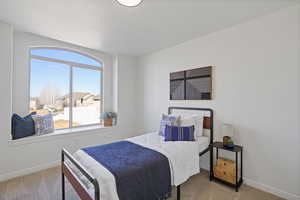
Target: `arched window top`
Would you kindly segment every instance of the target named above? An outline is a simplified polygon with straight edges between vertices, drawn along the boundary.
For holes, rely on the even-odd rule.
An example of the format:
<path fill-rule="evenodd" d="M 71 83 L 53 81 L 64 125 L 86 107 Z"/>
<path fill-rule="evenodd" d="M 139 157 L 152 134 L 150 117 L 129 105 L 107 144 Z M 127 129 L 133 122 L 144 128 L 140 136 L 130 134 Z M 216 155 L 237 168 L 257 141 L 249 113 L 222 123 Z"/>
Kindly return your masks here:
<path fill-rule="evenodd" d="M 102 67 L 103 65 L 102 63 L 95 59 L 91 57 L 72 51 L 68 50 L 52 48 L 33 48 L 35 49 L 31 49 L 31 56 L 35 56 L 47 58 L 52 59 L 61 60 L 69 62 L 76 63 L 93 66 L 98 67 Z"/>

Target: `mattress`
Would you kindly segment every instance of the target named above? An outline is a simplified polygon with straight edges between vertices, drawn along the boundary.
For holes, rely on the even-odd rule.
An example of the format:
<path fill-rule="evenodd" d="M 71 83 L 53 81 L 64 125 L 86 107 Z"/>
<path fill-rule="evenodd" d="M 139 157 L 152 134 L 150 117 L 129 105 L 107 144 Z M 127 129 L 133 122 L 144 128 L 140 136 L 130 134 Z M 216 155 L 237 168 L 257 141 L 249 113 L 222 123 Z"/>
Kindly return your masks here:
<path fill-rule="evenodd" d="M 145 147 L 154 150 L 163 154 L 168 158 L 170 167 L 171 175 L 171 181 L 172 185 L 178 186 L 188 180 L 188 178 L 196 174 L 200 173 L 200 165 L 199 153 L 206 149 L 209 144 L 209 138 L 204 136 L 198 137 L 196 141 L 192 142 L 183 141 L 169 142 L 165 142 L 162 136 L 159 136 L 157 132 L 153 132 L 139 136 L 126 139 L 126 140 Z M 115 179 L 113 175 L 103 166 L 83 151 L 79 149 L 73 156 L 98 180 L 100 188 L 100 200 L 119 200 L 117 193 Z M 92 184 L 77 170 L 72 165 L 71 163 L 67 163 L 73 171 L 80 180 L 92 197 L 94 192 Z"/>
<path fill-rule="evenodd" d="M 210 140 L 210 138 L 206 136 L 203 136 L 199 137 L 197 141 L 198 143 L 199 149 L 199 153 L 203 151 L 207 148 L 208 148 Z"/>
<path fill-rule="evenodd" d="M 160 146 L 169 145 L 173 146 L 184 145 L 190 145 L 194 143 L 198 148 L 198 153 L 199 153 L 206 149 L 209 145 L 209 141 L 210 141 L 209 137 L 205 136 L 198 137 L 195 142 L 183 141 L 169 142 L 165 142 L 163 136 L 161 136 L 157 133 L 159 132 L 151 132 L 153 133 L 149 133 L 142 135 L 127 139 L 126 140 L 139 144 L 143 145 L 143 146 L 147 145 L 151 146 L 152 145 L 162 145 Z"/>

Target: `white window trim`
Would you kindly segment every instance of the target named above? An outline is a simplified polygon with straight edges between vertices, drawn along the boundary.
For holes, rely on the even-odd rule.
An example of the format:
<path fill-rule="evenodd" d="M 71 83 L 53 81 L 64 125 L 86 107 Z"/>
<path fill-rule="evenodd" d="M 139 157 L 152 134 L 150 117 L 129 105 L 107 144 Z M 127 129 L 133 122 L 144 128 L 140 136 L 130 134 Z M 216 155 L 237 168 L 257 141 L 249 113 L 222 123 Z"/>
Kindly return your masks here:
<path fill-rule="evenodd" d="M 9 140 L 8 143 L 9 146 L 19 146 L 36 143 L 43 142 L 52 141 L 55 139 L 65 139 L 71 137 L 75 135 L 79 137 L 79 136 L 84 135 L 84 136 L 89 135 L 103 133 L 108 133 L 112 131 L 116 126 L 104 127 L 106 126 L 100 125 L 95 125 L 93 126 L 87 126 L 71 128 L 65 129 L 55 130 L 55 132 L 48 134 L 37 136 L 31 136 L 14 140 Z"/>
<path fill-rule="evenodd" d="M 100 66 L 99 67 L 95 66 L 86 64 L 77 63 L 69 61 L 60 60 L 60 59 L 49 58 L 41 56 L 31 55 L 30 58 L 32 59 L 43 60 L 43 61 L 59 63 L 68 65 L 81 68 L 95 70 L 102 71 L 102 68 L 104 67 Z M 84 54 L 79 54 L 82 55 Z M 98 59 L 97 61 L 99 62 Z"/>
<path fill-rule="evenodd" d="M 102 101 L 100 101 L 100 108 L 103 113 L 104 102 L 103 99 L 103 85 L 104 81 L 103 76 L 103 71 L 104 63 L 99 59 L 81 52 L 66 48 L 54 47 L 49 47 L 46 46 L 42 47 L 33 47 L 29 48 L 29 87 L 31 87 L 31 81 L 30 83 L 31 77 L 31 59 L 35 59 L 50 62 L 58 63 L 68 65 L 70 69 L 69 79 L 69 84 L 70 88 L 69 89 L 69 93 L 72 94 L 73 92 L 73 67 L 87 69 L 91 70 L 100 71 L 101 73 L 100 83 L 99 83 L 101 86 L 100 90 L 101 90 L 100 96 L 101 94 Z M 45 57 L 41 56 L 31 55 L 31 51 L 37 49 L 47 49 L 62 50 L 72 52 L 89 58 L 95 60 L 103 65 L 100 66 L 96 66 L 68 61 L 52 58 Z M 94 128 L 98 126 L 102 126 L 102 122 L 100 120 L 100 124 L 94 124 L 82 125 L 74 127 L 72 125 L 72 112 L 73 106 L 70 106 L 69 117 L 69 128 L 61 129 L 56 129 L 54 133 L 46 134 L 49 135 L 53 135 L 57 134 L 56 132 L 62 131 L 62 133 L 66 132 L 70 132 L 71 131 L 64 131 L 67 130 L 71 130 L 72 133 L 73 131 L 72 130 L 76 129 L 92 127 L 93 130 Z M 70 97 L 70 102 L 72 102 L 73 98 L 71 94 Z M 29 94 L 29 101 L 27 102 L 30 102 L 30 91 Z M 36 137 L 38 136 L 33 136 Z"/>

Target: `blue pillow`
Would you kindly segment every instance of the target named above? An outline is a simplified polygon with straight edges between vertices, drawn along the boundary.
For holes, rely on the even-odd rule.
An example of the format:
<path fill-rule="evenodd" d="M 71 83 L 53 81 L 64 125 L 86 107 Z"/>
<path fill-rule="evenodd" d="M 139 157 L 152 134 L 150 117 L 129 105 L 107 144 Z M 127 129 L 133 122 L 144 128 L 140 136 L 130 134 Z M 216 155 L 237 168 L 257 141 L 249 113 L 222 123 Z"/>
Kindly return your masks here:
<path fill-rule="evenodd" d="M 27 116 L 23 118 L 16 114 L 13 114 L 12 117 L 12 138 L 13 140 L 26 137 L 29 136 L 31 136 L 35 134 L 35 129 L 34 122 L 32 118 L 32 115 L 35 113 L 32 113 Z"/>
<path fill-rule="evenodd" d="M 179 126 L 172 126 L 166 125 L 165 132 L 164 137 L 165 135 L 165 141 L 195 141 L 194 132 L 194 126 L 181 127 Z"/>

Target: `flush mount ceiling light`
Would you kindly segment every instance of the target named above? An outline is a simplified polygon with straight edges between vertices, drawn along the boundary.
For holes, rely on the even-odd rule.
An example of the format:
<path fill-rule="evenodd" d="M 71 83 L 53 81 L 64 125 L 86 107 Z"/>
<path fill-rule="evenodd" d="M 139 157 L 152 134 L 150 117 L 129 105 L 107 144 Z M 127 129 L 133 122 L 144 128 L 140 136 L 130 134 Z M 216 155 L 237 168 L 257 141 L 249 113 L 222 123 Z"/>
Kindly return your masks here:
<path fill-rule="evenodd" d="M 117 0 L 117 2 L 124 6 L 131 7 L 133 7 L 137 6 L 141 3 L 142 3 L 143 0 Z"/>

